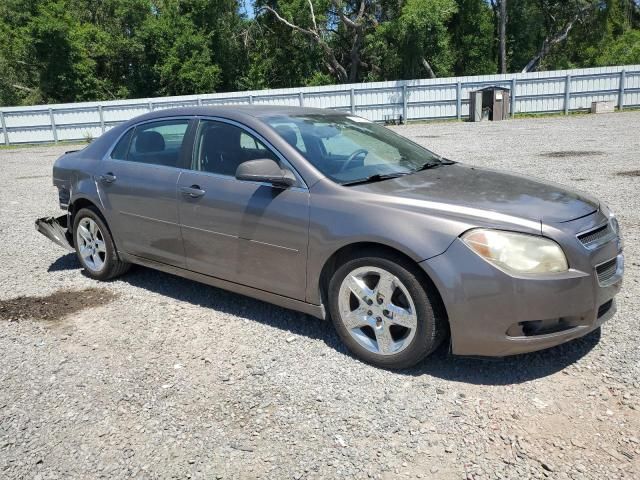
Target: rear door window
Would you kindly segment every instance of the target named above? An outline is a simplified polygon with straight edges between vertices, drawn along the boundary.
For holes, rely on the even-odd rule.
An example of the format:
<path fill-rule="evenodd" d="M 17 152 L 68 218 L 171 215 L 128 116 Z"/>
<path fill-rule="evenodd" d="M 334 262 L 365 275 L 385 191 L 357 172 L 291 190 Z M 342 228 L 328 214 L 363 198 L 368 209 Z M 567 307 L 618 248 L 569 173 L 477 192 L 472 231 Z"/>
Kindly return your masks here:
<path fill-rule="evenodd" d="M 126 160 L 135 162 L 175 167 L 178 165 L 189 121 L 185 119 L 183 120 L 170 120 L 146 123 L 135 128 L 130 143 L 127 155 Z"/>

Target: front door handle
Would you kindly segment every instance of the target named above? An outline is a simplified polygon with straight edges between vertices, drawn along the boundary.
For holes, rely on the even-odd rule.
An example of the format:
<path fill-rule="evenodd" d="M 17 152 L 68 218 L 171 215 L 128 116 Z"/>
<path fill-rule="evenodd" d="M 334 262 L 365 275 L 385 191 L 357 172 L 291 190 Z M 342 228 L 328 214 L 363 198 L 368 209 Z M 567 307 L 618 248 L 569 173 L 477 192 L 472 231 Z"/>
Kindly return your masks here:
<path fill-rule="evenodd" d="M 100 180 L 104 183 L 112 183 L 116 181 L 117 177 L 111 172 L 107 172 L 99 177 Z"/>
<path fill-rule="evenodd" d="M 187 196 L 191 198 L 197 198 L 201 197 L 205 194 L 205 190 L 203 190 L 197 185 L 193 185 L 190 187 L 181 187 L 180 189 L 183 195 Z"/>

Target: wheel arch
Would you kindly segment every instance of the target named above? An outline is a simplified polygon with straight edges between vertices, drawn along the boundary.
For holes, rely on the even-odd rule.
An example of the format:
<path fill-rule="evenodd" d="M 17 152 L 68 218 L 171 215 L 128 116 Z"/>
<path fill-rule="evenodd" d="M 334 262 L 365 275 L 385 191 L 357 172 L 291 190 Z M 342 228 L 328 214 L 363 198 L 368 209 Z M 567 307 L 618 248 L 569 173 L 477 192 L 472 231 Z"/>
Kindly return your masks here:
<path fill-rule="evenodd" d="M 395 256 L 399 256 L 409 263 L 414 266 L 421 283 L 434 303 L 433 308 L 437 311 L 433 312 L 440 316 L 448 324 L 448 317 L 446 307 L 442 297 L 436 285 L 430 277 L 411 256 L 397 249 L 387 245 L 374 242 L 358 242 L 343 246 L 334 252 L 325 262 L 320 272 L 318 289 L 323 305 L 328 305 L 328 293 L 329 281 L 337 269 L 348 260 L 371 253 L 378 253 L 382 251 Z"/>
<path fill-rule="evenodd" d="M 73 219 L 76 213 L 83 208 L 91 207 L 98 211 L 104 220 L 104 216 L 98 204 L 87 197 L 81 196 L 76 198 L 69 204 L 68 209 L 69 214 L 71 219 Z"/>
<path fill-rule="evenodd" d="M 75 220 L 75 216 L 77 212 L 84 208 L 91 208 L 98 214 L 106 226 L 112 239 L 116 253 L 120 259 L 120 253 L 117 246 L 118 242 L 104 213 L 98 203 L 85 196 L 79 196 L 70 203 L 68 207 L 68 224 L 73 238 L 73 227 Z"/>

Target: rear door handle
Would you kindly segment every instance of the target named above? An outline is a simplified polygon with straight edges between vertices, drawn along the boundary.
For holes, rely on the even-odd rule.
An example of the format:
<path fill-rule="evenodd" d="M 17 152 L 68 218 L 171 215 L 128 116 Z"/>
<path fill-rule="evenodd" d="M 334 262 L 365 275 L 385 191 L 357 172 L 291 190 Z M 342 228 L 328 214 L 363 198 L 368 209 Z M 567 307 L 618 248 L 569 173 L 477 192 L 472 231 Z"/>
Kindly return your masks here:
<path fill-rule="evenodd" d="M 198 185 L 193 185 L 190 187 L 181 187 L 180 190 L 182 194 L 191 198 L 198 198 L 204 196 L 206 190 L 202 190 Z"/>
<path fill-rule="evenodd" d="M 111 172 L 107 172 L 99 177 L 100 180 L 105 183 L 112 183 L 116 181 L 117 177 Z"/>

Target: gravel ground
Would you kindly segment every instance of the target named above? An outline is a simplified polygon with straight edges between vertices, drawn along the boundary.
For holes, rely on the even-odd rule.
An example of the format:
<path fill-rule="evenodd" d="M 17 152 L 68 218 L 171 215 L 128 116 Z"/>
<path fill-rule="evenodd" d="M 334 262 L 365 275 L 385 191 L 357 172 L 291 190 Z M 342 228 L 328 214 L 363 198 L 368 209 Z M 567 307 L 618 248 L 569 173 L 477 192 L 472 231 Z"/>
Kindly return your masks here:
<path fill-rule="evenodd" d="M 398 374 L 366 366 L 348 355 L 328 323 L 244 297 L 140 267 L 118 280 L 98 285 L 83 275 L 75 259 L 34 231 L 34 218 L 57 213 L 57 197 L 50 178 L 53 160 L 66 149 L 62 146 L 0 150 L 0 301 L 22 296 L 41 296 L 96 287 L 108 290 L 109 295 L 92 295 L 83 308 L 64 317 L 0 320 L 0 478 L 303 478 L 430 478 L 434 479 L 535 478 L 583 479 L 640 478 L 640 361 L 638 319 L 640 311 L 640 176 L 618 174 L 640 170 L 640 113 L 529 119 L 492 124 L 442 123 L 397 127 L 403 134 L 451 158 L 478 165 L 507 169 L 552 180 L 596 194 L 619 214 L 626 241 L 627 273 L 617 316 L 598 333 L 551 350 L 496 361 L 450 357 L 444 348 L 418 367 Z"/>

